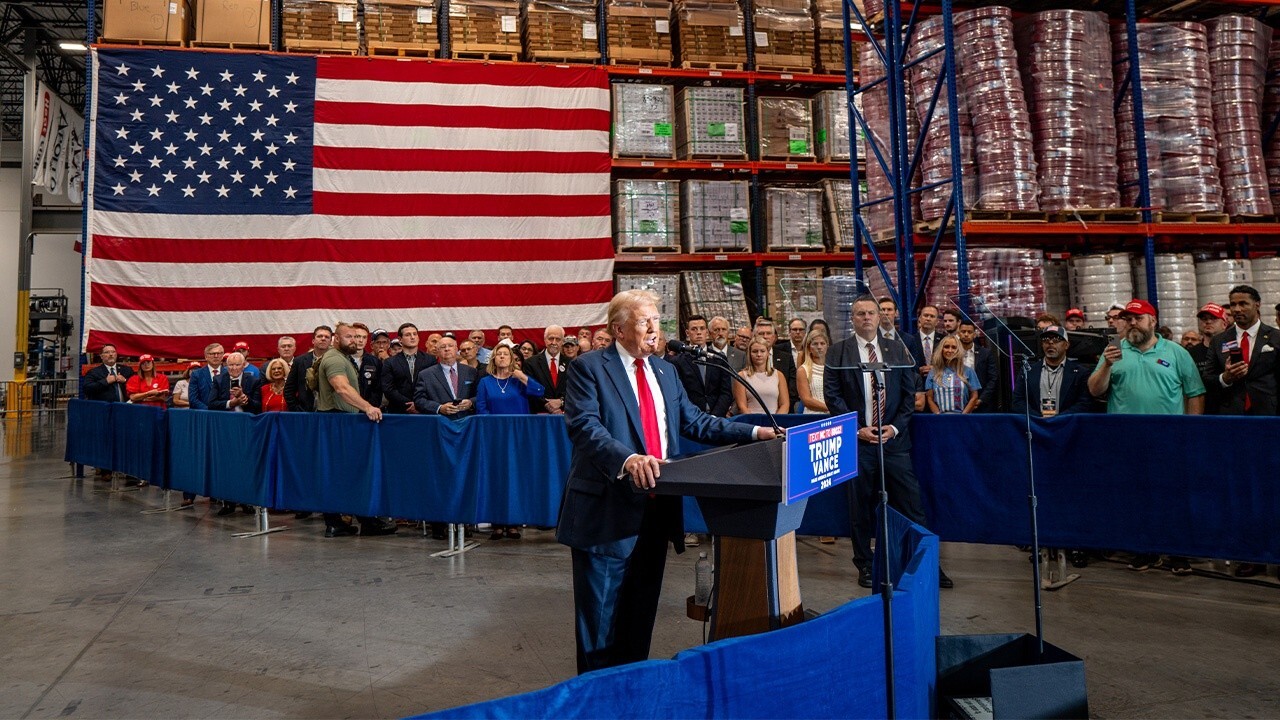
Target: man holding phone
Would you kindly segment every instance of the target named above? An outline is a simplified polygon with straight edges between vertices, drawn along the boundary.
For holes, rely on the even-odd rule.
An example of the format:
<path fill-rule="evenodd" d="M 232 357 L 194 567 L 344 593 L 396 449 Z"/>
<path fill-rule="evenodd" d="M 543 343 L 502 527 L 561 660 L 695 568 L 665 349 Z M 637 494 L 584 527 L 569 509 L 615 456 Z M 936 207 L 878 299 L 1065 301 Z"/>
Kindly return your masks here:
<path fill-rule="evenodd" d="M 1203 414 L 1205 387 L 1189 353 L 1177 343 L 1165 339 L 1156 334 L 1157 322 L 1155 308 L 1145 300 L 1134 299 L 1127 304 L 1116 321 L 1116 326 L 1125 328 L 1125 334 L 1116 342 L 1109 343 L 1088 381 L 1089 393 L 1098 398 L 1107 397 L 1107 413 L 1174 415 L 1179 414 Z"/>
<path fill-rule="evenodd" d="M 1277 414 L 1277 353 L 1280 349 L 1280 330 L 1262 323 L 1260 316 L 1260 295 L 1256 289 L 1246 284 L 1232 288 L 1229 297 L 1229 311 L 1234 322 L 1232 326 L 1212 337 L 1209 346 L 1209 382 L 1216 383 L 1218 388 L 1217 414 L 1271 416 Z"/>

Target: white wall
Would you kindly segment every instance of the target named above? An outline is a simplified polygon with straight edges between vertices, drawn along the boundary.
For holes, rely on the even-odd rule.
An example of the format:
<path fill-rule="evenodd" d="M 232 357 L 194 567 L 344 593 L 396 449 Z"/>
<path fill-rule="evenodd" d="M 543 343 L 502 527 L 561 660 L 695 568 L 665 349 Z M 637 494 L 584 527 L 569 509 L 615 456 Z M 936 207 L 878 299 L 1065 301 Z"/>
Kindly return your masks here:
<path fill-rule="evenodd" d="M 81 284 L 81 254 L 75 250 L 75 244 L 80 240 L 80 235 L 56 234 L 43 234 L 35 236 L 32 263 L 32 277 L 31 286 L 34 295 L 41 288 L 61 289 L 68 296 L 72 327 L 69 350 L 73 369 L 75 365 L 74 357 L 79 351 Z"/>
<path fill-rule="evenodd" d="M 13 356 L 16 338 L 17 287 L 20 238 L 21 170 L 17 168 L 0 168 L 0 381 L 13 381 Z"/>

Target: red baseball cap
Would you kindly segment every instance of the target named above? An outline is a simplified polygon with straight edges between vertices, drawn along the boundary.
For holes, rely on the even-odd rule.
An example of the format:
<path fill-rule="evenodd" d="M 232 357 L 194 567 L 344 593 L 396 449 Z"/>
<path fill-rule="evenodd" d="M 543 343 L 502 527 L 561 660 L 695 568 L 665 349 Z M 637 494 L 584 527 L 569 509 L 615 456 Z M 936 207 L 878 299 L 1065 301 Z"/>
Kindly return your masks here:
<path fill-rule="evenodd" d="M 1133 315 L 1149 315 L 1155 318 L 1156 314 L 1155 308 L 1148 302 L 1144 300 L 1135 298 L 1125 305 L 1122 313 Z"/>
<path fill-rule="evenodd" d="M 1225 309 L 1221 305 L 1214 303 L 1207 303 L 1198 311 L 1197 316 L 1198 317 L 1205 314 L 1208 314 L 1218 319 L 1226 320 L 1227 318 Z"/>
<path fill-rule="evenodd" d="M 146 362 L 152 362 L 155 360 L 151 354 L 141 354 L 138 359 L 139 363 Z"/>
<path fill-rule="evenodd" d="M 1085 315 L 1083 311 L 1078 308 L 1072 308 L 1067 311 L 1065 316 L 1066 318 L 1077 317 L 1084 319 Z"/>
<path fill-rule="evenodd" d="M 203 366 L 201 362 L 197 361 L 193 361 L 188 365 L 189 369 L 195 369 L 199 368 Z"/>
<path fill-rule="evenodd" d="M 244 341 L 238 341 L 234 346 L 234 350 L 238 350 L 247 349 L 250 347 L 248 343 Z"/>

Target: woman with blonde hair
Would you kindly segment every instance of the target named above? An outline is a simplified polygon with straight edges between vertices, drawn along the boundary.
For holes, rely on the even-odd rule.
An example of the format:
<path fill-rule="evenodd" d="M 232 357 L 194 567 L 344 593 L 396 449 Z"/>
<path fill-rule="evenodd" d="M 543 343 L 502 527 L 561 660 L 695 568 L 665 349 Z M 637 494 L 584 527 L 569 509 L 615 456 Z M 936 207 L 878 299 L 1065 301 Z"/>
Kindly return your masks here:
<path fill-rule="evenodd" d="M 289 366 L 282 358 L 274 358 L 266 365 L 262 373 L 264 382 L 261 387 L 261 408 L 263 412 L 286 411 L 287 407 L 284 396 L 284 385 L 289 373 Z"/>
<path fill-rule="evenodd" d="M 823 328 L 817 327 L 807 333 L 801 345 L 802 364 L 797 368 L 796 386 L 799 399 L 803 405 L 803 414 L 827 414 L 829 411 L 825 402 L 823 390 L 825 359 L 830 343 L 829 337 Z"/>
<path fill-rule="evenodd" d="M 965 366 L 959 340 L 954 334 L 939 341 L 933 355 L 931 364 L 932 370 L 926 378 L 925 386 L 926 400 L 929 411 L 936 414 L 959 413 L 970 414 L 976 405 L 981 384 L 973 369 Z"/>
<path fill-rule="evenodd" d="M 772 357 L 773 353 L 772 345 L 766 338 L 756 335 L 748 346 L 746 367 L 738 374 L 753 387 L 773 413 L 787 413 L 790 405 L 790 400 L 785 375 L 773 367 Z M 741 385 L 734 383 L 733 390 L 737 415 L 766 412 Z"/>

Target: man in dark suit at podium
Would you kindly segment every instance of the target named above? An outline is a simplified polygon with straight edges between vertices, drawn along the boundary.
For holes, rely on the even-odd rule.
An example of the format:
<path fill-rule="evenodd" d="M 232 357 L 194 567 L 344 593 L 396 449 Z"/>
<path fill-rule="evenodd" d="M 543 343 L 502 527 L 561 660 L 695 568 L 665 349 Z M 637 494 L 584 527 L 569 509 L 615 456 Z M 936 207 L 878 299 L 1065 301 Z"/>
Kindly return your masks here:
<path fill-rule="evenodd" d="M 573 449 L 570 469 L 557 528 L 557 540 L 572 548 L 578 673 L 647 659 L 660 595 L 668 541 L 681 553 L 684 549 L 682 498 L 636 492 L 657 487 L 665 459 L 679 454 L 681 435 L 714 445 L 775 438 L 774 430 L 716 418 L 696 408 L 686 396 L 673 366 L 655 355 L 659 331 L 658 296 L 645 290 L 619 292 L 608 305 L 608 327 L 616 340 L 611 346 L 576 358 L 566 389 L 566 420 Z"/>
<path fill-rule="evenodd" d="M 854 335 L 833 345 L 828 352 L 824 377 L 824 396 L 832 416 L 854 411 L 858 412 L 858 475 L 849 485 L 854 561 L 859 573 L 859 586 L 872 588 L 870 540 L 872 536 L 878 500 L 880 468 L 877 445 L 883 444 L 885 480 L 890 506 L 916 524 L 925 525 L 919 486 L 912 467 L 909 425 L 914 408 L 917 379 L 914 360 L 900 341 L 891 341 L 878 332 L 880 308 L 871 295 L 856 299 L 852 308 Z M 878 363 L 899 367 L 884 370 L 884 388 L 874 388 L 874 373 L 853 368 Z M 939 568 L 939 587 L 953 587 L 952 580 Z"/>

